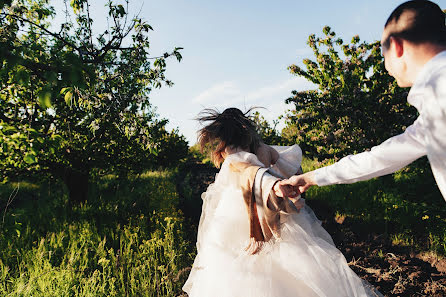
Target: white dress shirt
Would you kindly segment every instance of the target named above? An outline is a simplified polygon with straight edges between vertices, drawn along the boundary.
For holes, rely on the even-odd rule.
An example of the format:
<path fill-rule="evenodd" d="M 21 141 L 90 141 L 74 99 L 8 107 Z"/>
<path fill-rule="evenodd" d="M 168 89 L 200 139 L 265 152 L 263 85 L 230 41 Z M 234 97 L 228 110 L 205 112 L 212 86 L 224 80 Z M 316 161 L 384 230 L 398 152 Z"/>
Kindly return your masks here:
<path fill-rule="evenodd" d="M 389 174 L 402 168 L 422 156 L 427 155 L 435 178 L 442 195 L 446 200 L 446 51 L 443 51 L 427 62 L 417 77 L 408 95 L 408 102 L 418 109 L 419 116 L 411 126 L 407 127 L 404 133 L 393 137 L 367 151 L 354 155 L 349 155 L 332 165 L 315 170 L 314 175 L 315 181 L 319 187 L 332 184 L 351 183 Z"/>

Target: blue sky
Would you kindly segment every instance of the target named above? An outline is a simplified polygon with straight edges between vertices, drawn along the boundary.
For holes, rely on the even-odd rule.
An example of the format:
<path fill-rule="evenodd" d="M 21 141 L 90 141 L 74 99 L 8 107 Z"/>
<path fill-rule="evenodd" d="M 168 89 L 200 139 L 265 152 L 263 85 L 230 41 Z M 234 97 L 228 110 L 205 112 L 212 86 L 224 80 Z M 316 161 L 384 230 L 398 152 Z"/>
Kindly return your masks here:
<path fill-rule="evenodd" d="M 157 55 L 178 46 L 185 48 L 182 52 L 183 60 L 179 63 L 173 59 L 168 62 L 166 76 L 175 83 L 172 88 L 164 87 L 151 93 L 150 100 L 161 117 L 169 119 L 169 128 L 178 128 L 192 146 L 196 141 L 196 132 L 199 126 L 193 119 L 204 108 L 217 108 L 221 110 L 228 107 L 236 107 L 246 109 L 252 106 L 262 106 L 267 109 L 259 111 L 269 120 L 275 119 L 293 106 L 285 105 L 284 100 L 290 96 L 292 90 L 303 90 L 313 87 L 303 79 L 290 74 L 286 67 L 292 64 L 300 64 L 304 58 L 312 58 L 312 53 L 306 43 L 309 35 L 313 33 L 321 35 L 323 26 L 328 25 L 345 41 L 349 41 L 357 33 L 363 40 L 372 41 L 380 39 L 383 26 L 388 16 L 395 7 L 405 1 L 393 0 L 333 1 L 314 0 L 310 1 L 284 0 L 273 1 L 229 0 L 224 1 L 210 0 L 130 0 L 130 11 L 134 14 L 140 11 L 140 15 L 151 24 L 154 29 L 151 33 L 152 55 Z M 104 6 L 107 0 L 91 0 L 95 29 L 99 31 L 105 26 L 107 10 Z M 63 7 L 63 0 L 52 0 L 57 12 Z"/>

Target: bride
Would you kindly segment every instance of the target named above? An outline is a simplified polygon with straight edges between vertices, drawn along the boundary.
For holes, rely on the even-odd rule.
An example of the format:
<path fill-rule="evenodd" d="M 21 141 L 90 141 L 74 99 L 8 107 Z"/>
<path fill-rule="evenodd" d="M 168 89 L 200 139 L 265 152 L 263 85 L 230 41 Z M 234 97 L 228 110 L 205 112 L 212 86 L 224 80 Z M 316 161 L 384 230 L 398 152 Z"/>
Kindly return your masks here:
<path fill-rule="evenodd" d="M 334 245 L 331 237 L 323 228 L 311 209 L 305 205 L 304 199 L 298 197 L 289 189 L 279 187 L 277 181 L 295 174 L 299 170 L 302 157 L 301 149 L 296 145 L 289 147 L 271 147 L 264 144 L 256 132 L 255 125 L 246 114 L 235 108 L 229 108 L 221 113 L 211 110 L 206 110 L 201 113 L 199 119 L 201 123 L 210 122 L 199 131 L 199 143 L 202 148 L 212 147 L 212 158 L 215 164 L 222 167 L 215 180 L 202 195 L 203 207 L 199 225 L 197 241 L 197 254 L 192 269 L 183 289 L 191 297 L 244 297 L 253 296 L 260 297 L 333 296 L 338 297 L 369 296 L 383 296 L 366 282 L 361 280 L 349 267 L 343 255 Z"/>

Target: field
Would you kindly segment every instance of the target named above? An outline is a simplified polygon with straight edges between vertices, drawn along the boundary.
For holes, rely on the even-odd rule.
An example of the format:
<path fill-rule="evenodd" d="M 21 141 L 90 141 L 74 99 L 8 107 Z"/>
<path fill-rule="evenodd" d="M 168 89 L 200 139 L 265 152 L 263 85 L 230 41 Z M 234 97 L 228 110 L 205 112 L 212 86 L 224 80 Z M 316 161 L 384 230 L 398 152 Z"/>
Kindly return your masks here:
<path fill-rule="evenodd" d="M 178 170 L 149 172 L 122 181 L 111 175 L 97 179 L 90 188 L 89 201 L 69 209 L 66 188 L 55 180 L 38 181 L 29 180 L 0 186 L 1 223 L 0 244 L 0 296 L 179 296 L 195 254 L 195 232 L 201 208 L 200 194 L 212 180 L 216 171 L 208 165 L 191 163 Z M 436 188 L 429 171 L 421 162 L 416 166 L 407 168 L 394 175 L 351 185 L 342 185 L 311 189 L 307 194 L 307 202 L 314 210 L 343 252 L 352 268 L 362 277 L 379 288 L 387 296 L 442 296 L 446 291 L 446 267 L 444 259 L 446 252 L 446 208 L 443 199 Z M 314 161 L 304 160 L 304 171 L 321 165 Z"/>
<path fill-rule="evenodd" d="M 64 188 L 58 183 L 48 182 L 40 184 L 25 182 L 3 185 L 1 189 L 2 207 L 8 203 L 8 209 L 2 208 L 3 221 L 1 226 L 0 243 L 0 296 L 174 296 L 179 292 L 186 273 L 182 268 L 187 267 L 192 257 L 189 253 L 193 250 L 191 243 L 185 240 L 183 217 L 177 209 L 178 200 L 172 172 L 149 172 L 130 180 L 120 181 L 112 176 L 101 178 L 90 191 L 91 201 L 76 207 L 71 211 L 67 210 L 67 195 Z"/>

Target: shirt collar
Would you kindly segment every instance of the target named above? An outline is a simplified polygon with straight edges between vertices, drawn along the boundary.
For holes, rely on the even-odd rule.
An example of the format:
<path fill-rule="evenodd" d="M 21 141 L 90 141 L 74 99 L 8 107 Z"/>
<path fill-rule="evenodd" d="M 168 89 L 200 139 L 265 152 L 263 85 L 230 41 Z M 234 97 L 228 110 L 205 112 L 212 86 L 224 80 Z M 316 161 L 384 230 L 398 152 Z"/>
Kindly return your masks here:
<path fill-rule="evenodd" d="M 426 84 L 430 79 L 431 75 L 438 69 L 442 67 L 446 66 L 446 51 L 442 51 L 435 56 L 431 59 L 425 64 L 420 72 L 417 76 L 414 83 L 409 92 L 407 100 L 409 104 L 413 105 L 415 107 L 420 111 L 422 107 L 422 96 L 424 93 L 424 89 Z"/>

